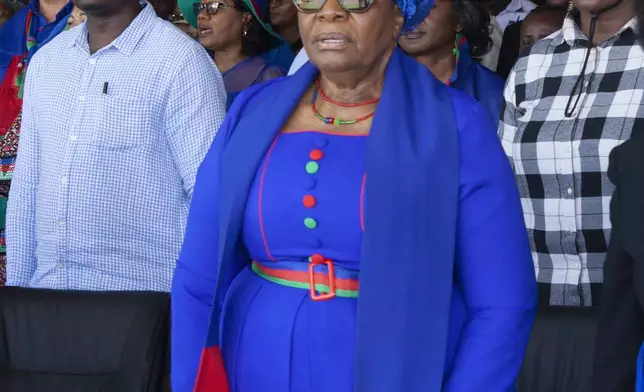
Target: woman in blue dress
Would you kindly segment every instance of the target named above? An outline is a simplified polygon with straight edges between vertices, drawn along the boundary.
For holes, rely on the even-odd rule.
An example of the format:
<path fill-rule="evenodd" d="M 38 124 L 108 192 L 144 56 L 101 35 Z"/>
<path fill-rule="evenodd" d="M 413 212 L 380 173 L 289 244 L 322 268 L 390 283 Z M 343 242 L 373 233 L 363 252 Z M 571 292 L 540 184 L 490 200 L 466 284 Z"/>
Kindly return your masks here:
<path fill-rule="evenodd" d="M 430 69 L 439 80 L 474 97 L 490 115 L 496 125 L 499 120 L 503 94 L 504 80 L 494 72 L 477 62 L 473 57 L 480 58 L 488 52 L 492 45 L 489 28 L 490 18 L 483 2 L 476 0 L 436 0 L 434 8 L 429 16 L 414 30 L 402 36 L 399 43 L 402 49 Z"/>
<path fill-rule="evenodd" d="M 293 76 L 274 80 L 248 89 L 237 98 L 200 169 L 183 247 L 177 266 L 172 289 L 172 380 L 174 392 L 417 392 L 512 391 L 533 322 L 536 298 L 534 270 L 514 177 L 488 114 L 470 97 L 437 81 L 424 66 L 394 47 L 402 31 L 410 31 L 427 16 L 433 1 L 427 0 L 297 0 L 303 42 L 312 60 Z"/>
<path fill-rule="evenodd" d="M 281 44 L 281 39 L 272 29 L 269 23 L 264 21 L 269 19 L 268 12 L 268 0 L 203 0 L 193 4 L 193 13 L 196 17 L 200 43 L 214 54 L 214 61 L 222 75 L 227 93 L 227 109 L 229 109 L 239 93 L 251 86 L 286 74 L 286 70 L 265 60 L 262 56 L 273 48 Z"/>

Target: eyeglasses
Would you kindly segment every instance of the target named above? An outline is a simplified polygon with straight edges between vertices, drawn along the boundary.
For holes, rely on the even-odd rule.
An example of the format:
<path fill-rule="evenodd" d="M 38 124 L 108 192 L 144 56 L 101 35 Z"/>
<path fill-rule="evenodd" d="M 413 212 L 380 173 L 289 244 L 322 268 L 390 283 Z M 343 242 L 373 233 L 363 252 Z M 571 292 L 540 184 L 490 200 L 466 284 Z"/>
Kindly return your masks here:
<path fill-rule="evenodd" d="M 333 1 L 337 1 L 344 10 L 348 12 L 358 13 L 367 11 L 371 6 L 375 0 L 330 0 Z M 293 0 L 295 5 L 301 13 L 314 13 L 320 11 L 328 0 Z"/>
<path fill-rule="evenodd" d="M 229 5 L 219 2 L 212 1 L 214 2 L 200 3 L 193 3 L 193 12 L 197 17 L 204 9 L 208 15 L 214 15 L 218 12 L 219 8 L 237 8 L 234 6 Z"/>

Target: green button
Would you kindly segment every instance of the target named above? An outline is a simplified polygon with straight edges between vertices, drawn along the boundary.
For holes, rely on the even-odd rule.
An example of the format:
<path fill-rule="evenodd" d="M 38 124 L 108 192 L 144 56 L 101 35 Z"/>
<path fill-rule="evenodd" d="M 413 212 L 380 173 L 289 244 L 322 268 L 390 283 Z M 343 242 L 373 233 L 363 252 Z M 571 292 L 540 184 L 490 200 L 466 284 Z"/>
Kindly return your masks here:
<path fill-rule="evenodd" d="M 319 165 L 318 163 L 314 161 L 309 161 L 306 166 L 306 170 L 308 174 L 313 174 L 317 173 L 319 169 Z"/>
<path fill-rule="evenodd" d="M 317 221 L 312 218 L 306 218 L 304 221 L 305 226 L 309 229 L 315 229 L 317 226 Z"/>

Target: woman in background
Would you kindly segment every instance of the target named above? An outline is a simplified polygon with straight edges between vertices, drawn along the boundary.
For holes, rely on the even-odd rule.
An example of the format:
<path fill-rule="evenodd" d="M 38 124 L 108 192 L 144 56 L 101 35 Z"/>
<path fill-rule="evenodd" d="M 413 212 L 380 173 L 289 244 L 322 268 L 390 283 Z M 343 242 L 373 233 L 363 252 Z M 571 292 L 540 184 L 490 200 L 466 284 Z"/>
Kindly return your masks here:
<path fill-rule="evenodd" d="M 238 94 L 252 85 L 268 80 L 285 75 L 285 70 L 266 61 L 262 55 L 281 43 L 278 36 L 264 19 L 268 19 L 268 0 L 222 0 L 218 1 L 205 0 L 193 4 L 193 12 L 197 17 L 200 44 L 214 53 L 214 61 L 222 75 L 228 96 L 227 109 L 231 106 Z"/>
<path fill-rule="evenodd" d="M 476 98 L 489 114 L 495 125 L 499 121 L 504 82 L 497 74 L 478 63 L 471 57 L 482 57 L 490 48 L 492 44 L 489 31 L 490 18 L 485 7 L 477 0 L 437 0 L 429 16 L 414 30 L 402 36 L 399 42 L 401 48 L 408 54 L 423 64 L 441 81 Z"/>

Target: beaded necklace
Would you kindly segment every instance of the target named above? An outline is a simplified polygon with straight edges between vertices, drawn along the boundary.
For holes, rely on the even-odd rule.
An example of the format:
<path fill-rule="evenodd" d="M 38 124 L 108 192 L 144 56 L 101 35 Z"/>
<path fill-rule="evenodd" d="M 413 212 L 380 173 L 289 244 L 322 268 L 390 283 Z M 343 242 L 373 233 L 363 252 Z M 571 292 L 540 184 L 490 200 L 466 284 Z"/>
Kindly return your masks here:
<path fill-rule="evenodd" d="M 378 102 L 380 98 L 373 99 L 365 102 L 352 104 L 347 104 L 334 101 L 324 93 L 319 84 L 319 81 L 316 80 L 314 84 L 313 95 L 312 94 L 311 107 L 313 112 L 317 118 L 326 124 L 332 124 L 337 126 L 342 125 L 351 125 L 369 119 L 375 115 L 375 111 L 363 116 L 350 120 L 344 120 L 333 117 L 326 117 L 321 115 L 315 106 L 317 99 L 319 93 L 325 101 L 341 107 L 359 107 Z"/>

